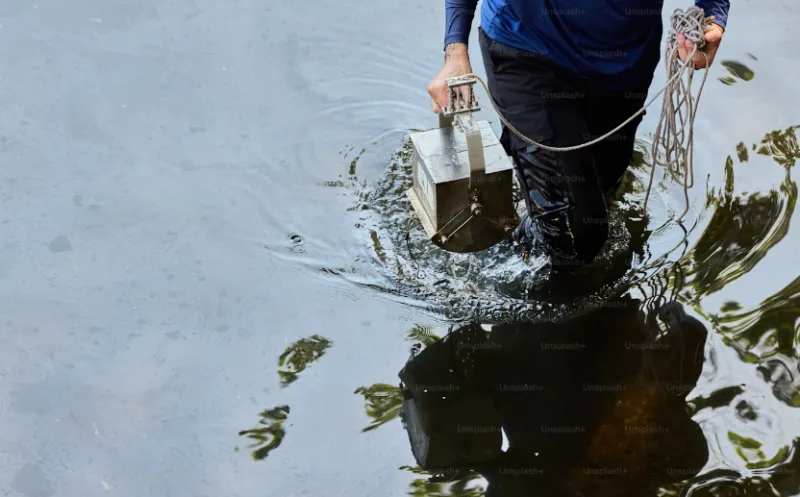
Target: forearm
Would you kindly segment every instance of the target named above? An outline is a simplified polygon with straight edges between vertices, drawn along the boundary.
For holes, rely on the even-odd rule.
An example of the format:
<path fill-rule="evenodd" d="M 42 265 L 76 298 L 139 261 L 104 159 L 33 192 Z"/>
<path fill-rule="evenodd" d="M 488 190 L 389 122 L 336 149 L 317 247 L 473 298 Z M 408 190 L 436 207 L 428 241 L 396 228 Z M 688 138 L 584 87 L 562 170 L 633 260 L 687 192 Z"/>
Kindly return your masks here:
<path fill-rule="evenodd" d="M 730 5 L 730 0 L 695 0 L 695 5 L 703 9 L 706 17 L 714 16 L 714 23 L 725 29 L 726 27 Z"/>
<path fill-rule="evenodd" d="M 444 46 L 454 43 L 460 43 L 467 44 L 475 12 L 477 8 L 478 0 L 445 0 L 446 20 Z"/>

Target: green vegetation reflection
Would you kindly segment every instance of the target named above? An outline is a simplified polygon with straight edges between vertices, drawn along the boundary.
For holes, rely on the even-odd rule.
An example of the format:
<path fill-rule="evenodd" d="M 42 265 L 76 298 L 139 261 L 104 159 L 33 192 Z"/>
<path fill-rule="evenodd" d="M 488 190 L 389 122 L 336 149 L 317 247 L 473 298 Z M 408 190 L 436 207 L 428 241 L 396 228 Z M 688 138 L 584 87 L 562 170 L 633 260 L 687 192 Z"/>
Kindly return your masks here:
<path fill-rule="evenodd" d="M 282 405 L 263 411 L 258 415 L 262 418 L 259 422 L 260 427 L 247 430 L 240 431 L 239 435 L 244 436 L 255 442 L 247 447 L 253 450 L 251 454 L 254 460 L 261 460 L 267 457 L 271 451 L 277 448 L 282 442 L 285 436 L 285 432 L 283 425 L 288 417 L 290 410 L 289 405 Z M 240 450 L 237 446 L 236 451 Z"/>
<path fill-rule="evenodd" d="M 297 380 L 299 374 L 315 361 L 322 357 L 333 344 L 331 340 L 316 334 L 291 343 L 280 356 L 278 363 L 279 367 L 278 372 L 281 386 L 285 387 Z M 261 460 L 267 457 L 269 453 L 280 446 L 286 434 L 284 424 L 289 415 L 290 409 L 288 405 L 280 405 L 271 409 L 267 409 L 259 413 L 260 420 L 256 428 L 240 431 L 238 435 L 246 437 L 254 442 L 247 448 L 254 449 L 251 454 L 254 460 Z M 240 450 L 237 446 L 236 451 Z"/>
<path fill-rule="evenodd" d="M 353 393 L 362 395 L 365 401 L 367 414 L 373 421 L 361 431 L 364 432 L 371 431 L 399 417 L 402 406 L 403 394 L 399 386 L 382 383 L 377 383 L 367 387 L 360 387 Z M 434 333 L 432 327 L 420 325 L 416 325 L 406 334 L 406 340 L 415 343 L 411 353 L 415 353 L 422 347 L 426 347 L 440 340 L 439 336 Z"/>
<path fill-rule="evenodd" d="M 751 81 L 754 77 L 754 71 L 747 66 L 739 62 L 731 60 L 725 60 L 720 63 L 726 70 L 730 74 L 719 79 L 723 84 L 732 85 L 740 81 Z"/>
<path fill-rule="evenodd" d="M 282 386 L 286 386 L 297 380 L 298 374 L 305 370 L 309 365 L 324 355 L 327 349 L 333 345 L 333 341 L 316 334 L 308 338 L 304 338 L 289 345 L 279 359 L 279 368 L 278 373 L 281 380 Z"/>
<path fill-rule="evenodd" d="M 410 490 L 407 494 L 413 497 L 484 497 L 486 489 L 482 486 L 475 484 L 483 480 L 480 474 L 470 471 L 465 471 L 461 474 L 442 475 L 424 470 L 418 466 L 413 467 L 409 466 L 402 466 L 398 469 L 406 470 L 418 475 L 428 475 L 428 478 L 420 478 L 413 480 L 410 484 Z"/>
<path fill-rule="evenodd" d="M 371 431 L 398 417 L 402 407 L 402 390 L 397 386 L 382 383 L 378 383 L 368 387 L 360 387 L 353 393 L 363 395 L 366 405 L 366 411 L 368 416 L 372 418 L 372 422 L 361 431 L 363 432 Z"/>

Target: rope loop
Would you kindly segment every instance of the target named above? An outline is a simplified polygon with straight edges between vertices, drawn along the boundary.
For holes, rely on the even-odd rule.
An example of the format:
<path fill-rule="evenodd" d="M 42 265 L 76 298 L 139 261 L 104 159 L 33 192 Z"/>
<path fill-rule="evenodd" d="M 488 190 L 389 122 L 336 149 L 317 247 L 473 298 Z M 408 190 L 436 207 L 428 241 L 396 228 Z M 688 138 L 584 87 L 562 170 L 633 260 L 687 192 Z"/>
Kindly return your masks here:
<path fill-rule="evenodd" d="M 701 47 L 705 44 L 704 32 L 707 24 L 705 15 L 702 9 L 696 6 L 692 6 L 685 11 L 677 9 L 673 12 L 670 18 L 670 23 L 671 27 L 668 33 L 667 41 L 667 45 L 676 44 L 678 34 L 682 34 L 688 39 Z"/>

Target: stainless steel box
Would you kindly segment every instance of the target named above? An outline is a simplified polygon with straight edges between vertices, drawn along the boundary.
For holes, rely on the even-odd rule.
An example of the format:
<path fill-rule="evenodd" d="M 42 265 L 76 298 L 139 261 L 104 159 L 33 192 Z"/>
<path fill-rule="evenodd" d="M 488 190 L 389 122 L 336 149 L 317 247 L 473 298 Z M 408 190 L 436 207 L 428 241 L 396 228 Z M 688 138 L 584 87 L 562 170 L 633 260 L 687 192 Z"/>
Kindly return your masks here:
<path fill-rule="evenodd" d="M 447 126 L 410 134 L 413 147 L 412 164 L 413 184 L 408 195 L 425 231 L 434 243 L 448 251 L 457 252 L 472 252 L 486 249 L 502 240 L 507 232 L 515 226 L 517 221 L 512 192 L 513 176 L 513 162 L 503 148 L 488 121 L 477 121 L 476 125 L 480 131 L 482 141 L 485 167 L 485 173 L 472 178 L 472 188 L 479 191 L 481 210 L 480 215 L 470 218 L 470 206 L 472 202 L 470 187 L 470 161 L 467 144 L 466 134 L 457 127 Z M 451 237 L 446 235 L 465 222 L 467 223 Z M 446 226 L 447 233 L 439 233 Z"/>

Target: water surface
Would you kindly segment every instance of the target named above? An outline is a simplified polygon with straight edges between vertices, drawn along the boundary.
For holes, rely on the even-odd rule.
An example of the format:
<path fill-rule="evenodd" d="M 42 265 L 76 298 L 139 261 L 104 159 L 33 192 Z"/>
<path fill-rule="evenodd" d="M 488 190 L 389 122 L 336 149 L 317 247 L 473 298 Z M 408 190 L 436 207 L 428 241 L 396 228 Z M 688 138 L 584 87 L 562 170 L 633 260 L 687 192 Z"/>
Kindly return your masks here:
<path fill-rule="evenodd" d="M 636 220 L 648 158 L 633 173 L 629 195 L 615 219 L 616 242 L 642 241 L 621 283 L 562 310 L 513 298 L 516 286 L 498 288 L 498 281 L 524 281 L 526 272 L 501 249 L 469 259 L 429 252 L 414 231 L 417 267 L 408 256 L 403 221 L 410 218 L 401 201 L 404 139 L 411 130 L 435 126 L 424 89 L 441 64 L 442 5 L 437 2 L 314 3 L 174 1 L 103 2 L 94 0 L 24 2 L 8 0 L 0 4 L 0 91 L 4 103 L 0 120 L 0 325 L 0 486 L 4 495 L 34 497 L 88 495 L 172 496 L 337 495 L 481 495 L 490 481 L 475 471 L 447 483 L 418 468 L 399 416 L 402 399 L 398 376 L 416 343 L 423 352 L 455 322 L 467 327 L 490 323 L 537 333 L 551 310 L 567 324 L 589 322 L 623 336 L 641 328 L 641 322 L 616 324 L 616 299 L 632 300 L 646 323 L 664 303 L 676 302 L 705 329 L 701 368 L 685 400 L 687 420 L 679 437 L 697 460 L 662 485 L 675 495 L 800 495 L 795 446 L 798 434 L 798 234 L 791 222 L 796 206 L 795 169 L 800 108 L 795 97 L 798 6 L 788 0 L 733 4 L 728 31 L 702 97 L 696 131 L 696 186 L 690 193 L 692 208 L 681 226 L 667 220 L 684 207 L 680 188 L 664 180 L 650 204 L 648 225 Z M 612 411 L 595 424 L 584 421 L 595 467 L 633 465 L 626 453 L 657 459 L 675 449 L 657 437 L 631 437 L 627 446 L 613 432 L 625 410 Z M 568 376 L 584 370 L 544 354 L 538 375 Z M 584 408 L 592 402 L 553 394 L 540 404 L 557 413 Z M 587 462 L 560 459 L 557 467 L 574 486 Z M 626 406 L 648 418 L 652 396 L 625 396 Z M 611 495 L 634 480 L 604 480 L 590 494 Z M 652 111 L 641 126 L 642 151 L 657 121 Z M 599 355 L 584 375 L 604 370 Z M 684 5 L 666 1 L 665 12 Z M 506 343 L 524 351 L 526 341 Z"/>

